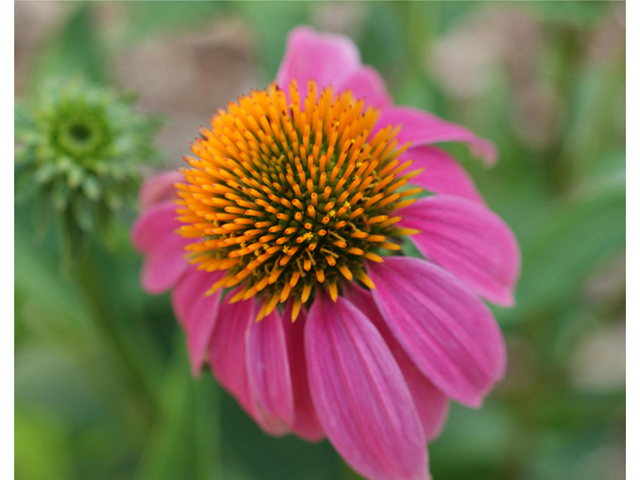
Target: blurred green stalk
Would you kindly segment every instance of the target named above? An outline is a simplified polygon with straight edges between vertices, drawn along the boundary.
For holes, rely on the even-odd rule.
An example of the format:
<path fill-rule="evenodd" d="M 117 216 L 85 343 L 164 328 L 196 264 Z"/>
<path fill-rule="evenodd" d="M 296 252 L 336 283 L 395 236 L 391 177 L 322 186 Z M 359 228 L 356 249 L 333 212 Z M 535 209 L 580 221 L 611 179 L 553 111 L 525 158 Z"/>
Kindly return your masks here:
<path fill-rule="evenodd" d="M 158 409 L 155 391 L 149 376 L 133 352 L 129 343 L 125 342 L 121 334 L 115 326 L 113 317 L 110 313 L 109 303 L 104 293 L 106 286 L 99 281 L 103 277 L 97 269 L 97 262 L 91 260 L 92 255 L 88 254 L 79 264 L 76 281 L 85 294 L 96 324 L 106 342 L 112 347 L 111 351 L 115 353 L 115 359 L 123 378 L 130 388 L 132 393 L 132 397 L 142 420 L 141 427 L 147 432 L 152 424 Z"/>

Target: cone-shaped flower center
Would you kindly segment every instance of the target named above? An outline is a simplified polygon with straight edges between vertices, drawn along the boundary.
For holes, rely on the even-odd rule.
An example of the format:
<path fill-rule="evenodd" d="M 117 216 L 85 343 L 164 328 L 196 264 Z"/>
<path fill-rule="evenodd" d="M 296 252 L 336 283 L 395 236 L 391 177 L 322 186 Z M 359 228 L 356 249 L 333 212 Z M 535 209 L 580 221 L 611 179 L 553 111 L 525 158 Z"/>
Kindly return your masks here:
<path fill-rule="evenodd" d="M 231 301 L 251 298 L 257 294 L 265 298 L 258 318 L 270 313 L 278 304 L 293 297 L 293 318 L 320 283 L 326 285 L 332 297 L 337 298 L 340 281 L 357 279 L 374 288 L 364 269 L 364 260 L 381 261 L 380 250 L 400 250 L 389 238 L 407 233 L 394 226 L 400 219 L 391 212 L 413 202 L 410 197 L 422 189 L 399 190 L 420 171 L 405 172 L 412 162 L 401 162 L 396 158 L 407 146 L 397 149 L 396 130 L 390 126 L 370 135 L 379 112 L 372 108 L 365 109 L 363 101 L 354 99 L 349 91 L 335 96 L 330 86 L 319 93 L 315 83 L 309 82 L 307 99 L 301 100 L 294 80 L 289 87 L 290 103 L 280 88 L 273 84 L 265 91 L 253 91 L 213 117 L 211 131 L 202 128 L 202 137 L 191 148 L 198 158 L 187 157 L 186 161 L 194 168 L 183 171 L 188 183 L 179 185 L 180 220 L 186 223 L 180 230 L 181 235 L 201 240 L 187 247 L 194 262 L 209 271 L 226 271 L 225 276 L 212 286 L 212 290 L 240 285 Z"/>
<path fill-rule="evenodd" d="M 53 141 L 59 149 L 78 161 L 89 164 L 93 162 L 95 153 L 111 141 L 111 135 L 108 129 L 104 111 L 100 108 L 91 109 L 81 105 L 70 105 L 66 107 L 71 111 L 63 111 L 56 120 L 53 135 Z"/>

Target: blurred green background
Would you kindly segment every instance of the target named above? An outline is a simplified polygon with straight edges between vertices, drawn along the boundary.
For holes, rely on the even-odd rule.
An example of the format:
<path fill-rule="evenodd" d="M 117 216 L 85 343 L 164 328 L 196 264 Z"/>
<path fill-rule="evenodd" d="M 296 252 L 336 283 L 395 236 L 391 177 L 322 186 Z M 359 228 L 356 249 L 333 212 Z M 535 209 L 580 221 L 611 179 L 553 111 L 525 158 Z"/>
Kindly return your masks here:
<path fill-rule="evenodd" d="M 178 166 L 191 141 L 216 109 L 253 87 L 264 87 L 275 75 L 290 28 L 304 23 L 351 36 L 361 49 L 363 61 L 381 70 L 397 103 L 416 106 L 468 127 L 498 144 L 501 154 L 498 166 L 487 170 L 459 145 L 448 146 L 470 171 L 491 207 L 513 227 L 522 247 L 523 267 L 514 309 L 493 309 L 506 335 L 509 354 L 508 375 L 478 411 L 453 405 L 444 435 L 428 448 L 434 479 L 620 480 L 625 476 L 625 8 L 623 2 L 401 2 L 341 3 L 183 2 L 16 2 L 15 7 L 16 97 L 28 99 L 45 79 L 79 74 L 96 83 L 139 92 L 138 109 L 163 114 L 170 120 L 157 141 L 165 153 L 164 169 Z M 278 439 L 264 435 L 206 372 L 195 382 L 190 376 L 182 332 L 172 316 L 168 295 L 148 297 L 137 284 L 141 260 L 128 241 L 128 228 L 136 213 L 134 204 L 120 226 L 111 250 L 94 241 L 79 272 L 82 282 L 61 276 L 56 232 L 37 240 L 28 207 L 16 207 L 15 250 L 15 463 L 18 480 L 123 479 L 149 480 L 358 479 L 326 442 L 312 445 L 290 436 Z"/>

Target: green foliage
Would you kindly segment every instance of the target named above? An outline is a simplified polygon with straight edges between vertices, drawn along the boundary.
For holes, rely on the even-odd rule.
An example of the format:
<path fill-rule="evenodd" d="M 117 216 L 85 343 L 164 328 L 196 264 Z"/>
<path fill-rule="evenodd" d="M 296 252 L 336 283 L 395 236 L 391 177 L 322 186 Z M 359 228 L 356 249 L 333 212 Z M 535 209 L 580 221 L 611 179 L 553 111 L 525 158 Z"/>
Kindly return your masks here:
<path fill-rule="evenodd" d="M 522 248 L 523 265 L 514 309 L 493 309 L 507 337 L 510 367 L 505 380 L 476 412 L 453 404 L 444 434 L 429 447 L 431 470 L 436 480 L 508 479 L 589 480 L 615 475 L 624 441 L 624 385 L 588 389 L 576 382 L 576 370 L 589 368 L 576 360 L 578 350 L 600 332 L 620 325 L 624 318 L 624 279 L 612 269 L 625 251 L 625 71 L 623 44 L 616 46 L 613 18 L 621 3 L 611 2 L 382 2 L 137 2 L 68 4 L 66 17 L 36 53 L 25 83 L 26 100 L 16 101 L 15 358 L 16 478 L 27 480 L 71 479 L 206 480 L 358 479 L 327 443 L 309 444 L 291 436 L 276 438 L 265 435 L 206 371 L 199 380 L 191 378 L 182 333 L 171 312 L 168 295 L 149 297 L 139 287 L 140 258 L 129 244 L 127 208 L 138 188 L 141 165 L 152 164 L 158 155 L 152 141 L 159 123 L 132 111 L 132 99 L 113 94 L 118 53 L 150 41 L 205 31 L 233 21 L 249 30 L 260 78 L 266 83 L 275 75 L 290 28 L 302 23 L 346 28 L 361 49 L 363 61 L 381 70 L 397 103 L 424 108 L 492 139 L 501 151 L 499 164 L 490 170 L 471 158 L 463 145 L 446 146 L 468 169 L 488 203 L 513 228 Z M 504 11 L 534 25 L 533 47 L 511 30 L 507 39 L 520 42 L 492 51 L 480 94 L 458 97 L 432 60 L 445 39 L 473 33 L 478 23 Z M 543 130 L 542 141 L 532 141 L 523 125 L 541 112 L 537 108 L 521 109 L 531 91 L 550 93 L 553 114 L 534 124 Z M 51 231 L 66 232 L 67 248 L 78 251 L 80 237 L 87 253 L 73 281 L 59 277 L 61 243 Z M 126 221 L 111 222 L 112 251 L 105 251 L 99 224 L 116 216 Z M 480 34 L 475 41 L 487 49 L 495 47 L 499 21 L 488 39 Z M 469 61 L 459 50 L 447 59 L 452 64 Z M 50 81 L 77 75 L 86 80 L 63 83 Z M 31 221 L 30 213 L 36 206 L 42 220 Z M 47 233 L 42 227 L 52 218 L 59 219 Z M 610 361 L 604 355 L 593 360 L 600 366 Z M 596 55 L 598 41 L 610 50 Z M 504 58 L 514 50 L 524 56 Z"/>
<path fill-rule="evenodd" d="M 593 197 L 581 199 L 557 206 L 550 206 L 550 214 L 542 222 L 533 242 L 525 252 L 523 262 L 527 268 L 518 286 L 518 310 L 513 311 L 514 315 L 527 310 L 527 315 L 535 315 L 540 308 L 548 308 L 562 302 L 568 296 L 574 295 L 584 279 L 607 259 L 624 249 L 625 241 L 625 198 L 624 191 L 605 192 Z"/>
<path fill-rule="evenodd" d="M 135 476 L 136 480 L 172 480 L 202 478 L 216 478 L 219 467 L 218 444 L 218 392 L 210 376 L 195 381 L 187 373 L 189 369 L 186 352 L 180 336 L 179 345 L 175 352 L 175 357 L 168 369 L 160 395 L 161 401 L 159 417 L 150 436 L 149 442 Z"/>
<path fill-rule="evenodd" d="M 37 89 L 42 82 L 52 78 L 68 78 L 75 75 L 79 75 L 93 82 L 100 84 L 107 84 L 110 79 L 106 59 L 106 48 L 97 34 L 96 21 L 89 3 L 80 2 L 72 6 L 73 10 L 66 20 L 63 26 L 46 45 L 40 53 L 41 57 L 40 62 L 35 66 L 32 77 L 28 82 L 32 89 Z"/>
<path fill-rule="evenodd" d="M 184 30 L 192 30 L 203 27 L 218 15 L 223 6 L 221 2 L 209 1 L 171 1 L 155 2 L 147 1 L 145 2 L 129 2 L 125 4 L 131 26 L 127 31 L 126 42 L 133 42 L 146 36 L 166 35 L 173 32 Z"/>
<path fill-rule="evenodd" d="M 21 440 L 16 445 L 15 455 L 17 467 L 16 472 L 16 478 L 27 480 L 37 480 L 47 478 L 54 480 L 63 480 L 69 477 L 71 470 L 71 463 L 67 448 L 67 441 L 65 427 L 60 420 L 52 416 L 48 410 L 38 411 L 19 406 L 15 413 L 15 437 Z"/>
<path fill-rule="evenodd" d="M 270 80 L 275 77 L 285 47 L 287 34 L 293 27 L 309 22 L 309 6 L 301 2 L 285 2 L 281 1 L 269 2 L 252 1 L 248 2 L 230 2 L 228 5 L 244 17 L 255 30 L 260 39 L 258 52 L 266 72 L 266 78 Z"/>

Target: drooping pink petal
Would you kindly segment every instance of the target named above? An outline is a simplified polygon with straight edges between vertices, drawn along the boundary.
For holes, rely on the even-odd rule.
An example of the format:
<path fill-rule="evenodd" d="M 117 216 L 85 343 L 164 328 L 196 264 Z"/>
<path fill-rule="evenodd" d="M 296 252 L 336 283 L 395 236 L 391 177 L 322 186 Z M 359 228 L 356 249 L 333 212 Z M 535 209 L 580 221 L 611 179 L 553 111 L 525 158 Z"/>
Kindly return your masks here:
<path fill-rule="evenodd" d="M 236 292 L 230 292 L 220 304 L 218 318 L 211 340 L 209 352 L 209 361 L 212 370 L 221 386 L 231 393 L 251 417 L 257 419 L 257 407 L 248 381 L 246 357 L 246 334 L 249 324 L 254 321 L 256 312 L 255 303 L 252 299 L 231 304 L 227 302 Z"/>
<path fill-rule="evenodd" d="M 391 105 L 392 101 L 391 97 L 387 91 L 385 83 L 380 74 L 374 68 L 367 66 L 363 66 L 349 75 L 344 81 L 337 86 L 337 91 L 340 92 L 350 90 L 356 99 L 361 99 L 365 100 L 365 105 L 377 108 L 382 108 Z"/>
<path fill-rule="evenodd" d="M 485 206 L 454 197 L 437 195 L 420 199 L 415 203 L 397 212 L 402 218 L 400 225 L 406 228 L 418 229 L 421 233 L 411 236 L 412 240 L 423 255 L 451 272 L 481 296 L 494 303 L 505 306 L 512 306 L 514 302 L 513 293 L 520 270 L 520 253 L 516 238 L 504 221 Z"/>
<path fill-rule="evenodd" d="M 165 201 L 151 206 L 135 221 L 131 233 L 131 239 L 134 247 L 147 255 L 144 262 L 141 274 L 141 282 L 144 289 L 150 293 L 155 294 L 161 293 L 174 285 L 185 270 L 188 263 L 185 257 L 184 248 L 194 240 L 182 237 L 174 231 L 180 226 L 175 213 L 176 205 L 170 201 Z"/>
<path fill-rule="evenodd" d="M 481 405 L 483 397 L 504 374 L 506 362 L 504 339 L 492 314 L 483 302 L 469 291 L 465 285 L 451 274 L 438 266 L 423 260 L 407 257 L 386 257 L 384 263 L 376 264 L 368 261 L 367 270 L 376 287 L 373 296 L 380 311 L 392 333 L 422 373 L 428 377 L 438 388 L 450 397 L 466 405 L 477 407 Z"/>
<path fill-rule="evenodd" d="M 290 372 L 292 381 L 295 412 L 295 419 L 291 430 L 305 440 L 315 442 L 319 441 L 324 437 L 324 433 L 316 414 L 312 401 L 308 383 L 307 367 L 304 344 L 304 328 L 307 317 L 306 312 L 302 308 L 295 322 L 291 321 L 292 302 L 288 302 L 283 313 L 282 320 L 288 347 Z"/>
<path fill-rule="evenodd" d="M 145 258 L 141 274 L 141 284 L 146 291 L 152 294 L 158 294 L 163 292 L 170 288 L 175 284 L 186 269 L 188 265 L 188 261 L 184 258 L 185 253 L 184 249 L 192 240 L 184 238 L 174 233 L 169 234 L 158 238 L 155 245 Z"/>
<path fill-rule="evenodd" d="M 176 194 L 174 185 L 175 183 L 184 182 L 184 176 L 178 171 L 173 170 L 161 173 L 154 176 L 145 181 L 140 190 L 139 198 L 141 207 L 143 211 L 151 206 L 164 201 L 169 201 L 175 198 Z"/>
<path fill-rule="evenodd" d="M 199 270 L 194 266 L 189 266 L 187 270 L 181 277 L 172 291 L 172 304 L 178 320 L 186 331 L 188 351 L 193 376 L 199 376 L 215 325 L 218 318 L 218 313 L 220 302 L 221 290 L 209 295 L 205 295 L 211 286 L 224 276 L 225 272 L 208 272 L 204 270 Z"/>
<path fill-rule="evenodd" d="M 290 81 L 294 79 L 298 81 L 298 87 L 303 98 L 306 94 L 308 81 L 313 80 L 320 89 L 326 86 L 339 84 L 360 67 L 360 54 L 355 44 L 345 36 L 325 33 L 319 34 L 309 27 L 303 26 L 295 29 L 288 35 L 286 51 L 276 76 L 276 83 L 287 92 Z"/>
<path fill-rule="evenodd" d="M 260 424 L 269 433 L 273 435 L 282 435 L 288 431 L 294 421 L 294 410 L 292 384 L 289 367 L 288 353 L 281 315 L 275 310 L 258 322 L 250 322 L 247 332 L 246 343 L 247 353 L 246 357 L 248 378 L 250 387 L 254 395 L 255 403 L 261 420 Z"/>
<path fill-rule="evenodd" d="M 399 158 L 403 160 L 413 160 L 413 169 L 425 168 L 424 172 L 411 179 L 411 184 L 421 187 L 431 192 L 438 194 L 457 196 L 475 202 L 484 204 L 484 200 L 478 191 L 472 179 L 469 175 L 452 156 L 440 149 L 430 146 L 420 146 L 407 149 Z"/>
<path fill-rule="evenodd" d="M 152 206 L 145 210 L 135 221 L 131 233 L 131 239 L 135 248 L 144 253 L 147 253 L 154 249 L 160 239 L 170 235 L 178 236 L 174 231 L 182 225 L 176 218 L 176 205 L 170 201 L 166 201 Z"/>
<path fill-rule="evenodd" d="M 498 154 L 496 147 L 493 143 L 476 135 L 462 126 L 448 122 L 432 114 L 411 107 L 399 106 L 393 106 L 382 109 L 371 134 L 373 135 L 383 128 L 389 125 L 403 125 L 397 137 L 401 145 L 409 141 L 413 147 L 446 142 L 460 142 L 467 143 L 475 155 L 483 159 L 490 165 L 496 162 Z"/>
<path fill-rule="evenodd" d="M 371 293 L 350 282 L 345 291 L 345 297 L 355 305 L 361 312 L 365 314 L 378 330 L 392 353 L 402 372 L 421 420 L 427 442 L 431 442 L 440 435 L 448 414 L 448 401 L 446 396 L 439 390 L 420 372 L 390 331 L 376 305 Z"/>
<path fill-rule="evenodd" d="M 182 276 L 173 289 L 171 295 L 172 306 L 176 317 L 181 326 L 185 326 L 186 320 L 198 299 L 212 286 L 215 281 L 211 282 L 211 273 L 204 270 L 199 270 L 194 266 L 189 266 L 186 272 Z"/>
<path fill-rule="evenodd" d="M 310 311 L 305 328 L 305 342 L 311 394 L 320 421 L 328 437 L 341 456 L 357 471 L 371 480 L 424 480 L 427 476 L 427 455 L 424 435 L 416 409 L 399 367 L 380 334 L 366 317 L 346 299 L 340 296 L 334 304 L 325 292 L 319 292 Z"/>

